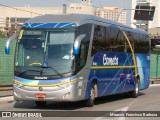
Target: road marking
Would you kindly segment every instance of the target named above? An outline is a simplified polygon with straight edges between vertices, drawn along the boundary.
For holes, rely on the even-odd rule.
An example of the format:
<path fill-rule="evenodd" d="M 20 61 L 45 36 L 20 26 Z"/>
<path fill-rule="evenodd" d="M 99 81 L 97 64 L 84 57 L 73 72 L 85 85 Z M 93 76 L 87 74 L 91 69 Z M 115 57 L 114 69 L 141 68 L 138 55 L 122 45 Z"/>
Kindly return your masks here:
<path fill-rule="evenodd" d="M 0 97 L 0 102 L 6 101 L 10 101 L 14 100 L 13 96 L 8 96 L 10 97 Z"/>
<path fill-rule="evenodd" d="M 128 107 L 130 106 L 137 101 L 138 98 L 137 98 L 129 104 Z"/>
<path fill-rule="evenodd" d="M 104 117 L 96 117 L 96 118 L 94 118 L 93 120 L 125 120 L 125 117 L 114 117 L 114 116 L 113 117 L 111 116 L 111 117 L 108 117 L 108 115 L 109 113 L 107 113 L 106 115 L 104 115 Z M 124 113 L 124 112 L 127 112 L 129 108 L 132 104 L 134 104 L 137 100 L 136 98 L 134 101 L 131 102 L 131 103 L 130 102 L 129 105 L 123 108 L 118 109 L 110 112 L 116 113 L 117 111 L 119 112 L 118 114 L 120 114 L 121 113 L 121 110 Z M 106 117 L 105 117 L 106 116 Z"/>
<path fill-rule="evenodd" d="M 125 117 L 108 117 L 108 113 L 109 114 L 108 112 L 106 115 L 103 115 L 107 117 L 97 117 L 92 120 L 125 120 Z M 126 107 L 118 109 L 113 111 L 112 113 L 116 113 L 118 111 L 117 115 L 118 114 L 120 114 L 122 110 L 124 114 L 124 111 L 127 111 L 129 107 L 130 106 L 126 106 Z"/>
<path fill-rule="evenodd" d="M 160 86 L 160 84 L 150 84 L 149 87 L 153 87 Z"/>

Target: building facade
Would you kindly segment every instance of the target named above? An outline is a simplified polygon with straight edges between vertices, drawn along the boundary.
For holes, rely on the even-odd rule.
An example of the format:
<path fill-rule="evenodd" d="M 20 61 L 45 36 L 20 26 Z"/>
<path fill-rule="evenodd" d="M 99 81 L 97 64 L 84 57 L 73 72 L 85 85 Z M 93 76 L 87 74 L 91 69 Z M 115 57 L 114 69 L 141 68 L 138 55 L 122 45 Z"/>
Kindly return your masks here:
<path fill-rule="evenodd" d="M 149 5 L 154 6 L 156 7 L 154 15 L 154 17 L 153 21 L 149 23 L 151 25 L 149 27 L 151 28 L 160 27 L 160 19 L 159 21 L 160 15 L 160 0 L 150 0 L 150 2 L 151 4 Z"/>
<path fill-rule="evenodd" d="M 26 20 L 33 17 L 41 15 L 50 14 L 62 14 L 63 10 L 62 8 L 57 8 L 41 7 L 34 7 L 26 6 L 24 7 L 16 7 L 15 9 L 7 7 L 0 7 L 0 11 L 1 17 L 0 15 L 1 22 L 0 27 L 3 28 L 7 25 L 6 24 L 7 20 L 5 19 L 9 18 L 9 26 L 10 28 L 12 22 L 13 24 L 16 20 L 17 19 L 19 20 L 16 22 L 21 23 L 26 22 L 23 20 L 27 19 Z M 16 18 L 15 20 L 12 18 Z"/>
<path fill-rule="evenodd" d="M 131 11 L 131 23 L 130 24 L 132 28 L 136 28 L 136 20 L 134 20 L 134 18 L 135 10 L 134 10 L 136 6 L 136 0 L 131 0 L 131 9 L 134 9 L 132 10 Z"/>
<path fill-rule="evenodd" d="M 98 8 L 96 11 L 96 15 L 101 17 L 104 18 L 119 22 L 119 23 L 126 24 L 126 20 L 127 14 L 126 16 L 126 11 L 123 10 L 123 9 L 116 7 L 101 7 L 103 8 Z"/>
<path fill-rule="evenodd" d="M 67 9 L 67 13 L 79 13 L 88 14 L 95 15 L 96 13 L 96 7 L 95 7 L 91 4 L 91 0 L 82 0 L 82 2 L 80 3 L 70 3 Z"/>
<path fill-rule="evenodd" d="M 27 20 L 33 17 L 41 15 L 50 14 L 64 14 L 64 8 L 62 7 L 34 7 L 26 6 L 24 7 L 17 7 L 13 8 L 7 7 L 0 7 L 0 15 L 1 13 L 0 20 L 0 28 L 1 30 L 6 28 L 6 27 L 10 28 L 13 24 L 17 23 L 18 24 L 22 24 Z M 92 6 L 91 1 L 92 0 L 82 0 L 82 2 L 80 3 L 70 3 L 66 8 L 65 12 L 68 14 L 75 13 L 79 13 L 95 15 L 96 9 L 96 8 Z"/>

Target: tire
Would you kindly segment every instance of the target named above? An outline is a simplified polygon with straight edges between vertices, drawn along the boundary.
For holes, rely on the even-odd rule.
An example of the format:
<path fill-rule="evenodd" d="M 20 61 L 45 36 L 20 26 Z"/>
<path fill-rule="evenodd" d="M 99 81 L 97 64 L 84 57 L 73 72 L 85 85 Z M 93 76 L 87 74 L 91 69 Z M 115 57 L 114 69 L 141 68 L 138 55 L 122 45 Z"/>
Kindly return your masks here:
<path fill-rule="evenodd" d="M 95 102 L 95 99 L 98 95 L 98 90 L 97 85 L 98 84 L 92 83 L 90 91 L 90 94 L 89 99 L 86 100 L 86 106 L 89 107 L 93 107 Z"/>
<path fill-rule="evenodd" d="M 35 101 L 35 104 L 39 107 L 45 106 L 46 102 L 47 101 Z"/>
<path fill-rule="evenodd" d="M 136 98 L 138 97 L 139 93 L 139 79 L 137 79 L 136 82 L 134 91 L 131 92 L 131 97 Z"/>

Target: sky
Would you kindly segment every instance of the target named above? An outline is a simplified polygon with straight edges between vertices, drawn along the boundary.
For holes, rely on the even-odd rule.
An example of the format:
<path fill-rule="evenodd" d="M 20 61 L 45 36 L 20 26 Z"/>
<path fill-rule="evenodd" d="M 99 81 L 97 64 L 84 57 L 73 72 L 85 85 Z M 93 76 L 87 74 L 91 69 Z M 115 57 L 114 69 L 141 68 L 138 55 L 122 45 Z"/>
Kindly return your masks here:
<path fill-rule="evenodd" d="M 64 4 L 68 4 L 72 2 L 81 2 L 81 0 L 0 0 L 0 4 L 1 4 L 17 7 L 21 6 L 30 5 L 32 7 L 60 7 Z M 130 8 L 131 6 L 131 0 L 92 0 L 93 5 L 96 6 L 115 6 L 125 8 Z"/>
<path fill-rule="evenodd" d="M 14 7 L 25 7 L 23 6 L 28 5 L 32 7 L 61 7 L 64 5 L 62 4 L 67 4 L 67 5 L 72 2 L 81 2 L 81 0 L 0 0 L 0 4 L 1 4 Z M 130 9 L 131 7 L 131 0 L 92 0 L 92 4 L 96 7 L 106 6 L 110 6 L 119 7 L 125 9 Z M 130 20 L 130 11 L 126 11 L 128 12 L 127 15 L 127 21 L 129 24 Z"/>

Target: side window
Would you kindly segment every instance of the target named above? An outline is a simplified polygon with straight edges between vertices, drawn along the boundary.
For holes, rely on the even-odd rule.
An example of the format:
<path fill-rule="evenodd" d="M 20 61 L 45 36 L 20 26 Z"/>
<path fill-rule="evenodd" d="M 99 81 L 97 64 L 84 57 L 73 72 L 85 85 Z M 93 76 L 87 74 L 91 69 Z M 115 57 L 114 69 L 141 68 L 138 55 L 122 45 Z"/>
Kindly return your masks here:
<path fill-rule="evenodd" d="M 133 32 L 125 31 L 124 31 L 126 34 L 130 42 L 133 49 L 134 50 L 135 50 L 135 46 L 136 40 L 135 41 L 136 37 L 135 39 L 136 35 L 135 37 Z M 126 40 L 127 45 L 126 46 L 126 52 L 130 52 L 131 53 L 132 52 L 130 47 L 127 41 Z"/>
<path fill-rule="evenodd" d="M 122 31 L 117 26 L 111 25 L 107 25 L 106 27 L 97 25 L 95 25 L 94 28 L 94 33 L 92 47 L 92 56 L 98 52 L 99 51 L 104 51 L 121 52 L 130 52 L 131 54 L 131 49 Z M 136 39 L 139 39 L 139 35 L 136 34 L 136 37 L 134 33 L 128 31 L 124 31 L 129 39 L 132 46 L 133 50 L 136 49 L 137 51 L 137 48 L 140 49 L 137 45 L 140 45 L 138 41 L 141 41 Z M 142 46 L 141 48 L 142 49 Z"/>
<path fill-rule="evenodd" d="M 118 28 L 118 32 L 116 38 L 116 47 L 117 47 L 116 51 L 119 52 L 127 52 L 126 48 L 127 44 L 123 34 L 121 30 Z"/>
<path fill-rule="evenodd" d="M 110 50 L 108 51 L 121 52 L 127 52 L 127 43 L 124 36 L 122 32 L 118 27 L 113 27 L 113 26 L 109 28 L 110 31 L 109 35 L 110 33 L 110 40 L 108 39 L 107 38 L 108 42 L 106 42 L 111 44 L 109 44 L 110 46 Z"/>
<path fill-rule="evenodd" d="M 98 52 L 99 51 L 104 51 L 106 48 L 106 28 L 104 26 L 96 25 L 95 24 L 94 29 L 93 43 L 92 46 L 92 56 Z"/>
<path fill-rule="evenodd" d="M 113 26 L 111 26 L 109 27 L 110 35 L 110 44 L 111 42 L 110 47 L 110 51 L 118 51 L 117 42 L 117 38 L 118 40 L 119 34 L 118 29 Z"/>
<path fill-rule="evenodd" d="M 89 46 L 91 33 L 92 28 L 92 24 L 87 24 L 80 26 L 78 29 L 78 35 L 82 34 L 86 34 L 86 37 L 81 41 L 80 52 L 80 57 L 79 55 L 80 59 L 80 67 L 84 67 L 86 63 L 87 59 Z"/>
<path fill-rule="evenodd" d="M 144 35 L 139 33 L 134 33 L 133 35 L 133 39 L 134 47 L 133 45 L 135 53 L 147 53 L 149 50 L 149 41 L 148 37 L 149 39 L 148 35 Z"/>

